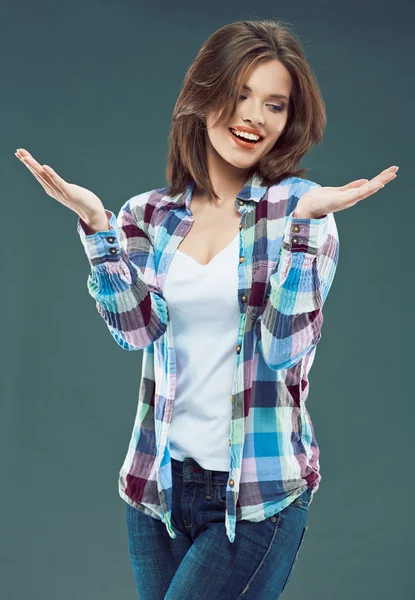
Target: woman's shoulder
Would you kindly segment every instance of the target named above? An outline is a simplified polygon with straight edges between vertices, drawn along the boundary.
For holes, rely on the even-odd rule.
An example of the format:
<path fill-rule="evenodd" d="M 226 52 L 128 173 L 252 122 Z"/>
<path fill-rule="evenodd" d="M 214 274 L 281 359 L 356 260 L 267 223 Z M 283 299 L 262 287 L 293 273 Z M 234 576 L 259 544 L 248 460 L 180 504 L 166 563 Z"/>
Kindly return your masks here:
<path fill-rule="evenodd" d="M 120 214 L 129 214 L 136 223 L 143 227 L 153 224 L 154 216 L 161 203 L 163 202 L 169 201 L 170 197 L 166 195 L 167 187 L 155 188 L 134 195 L 124 202 L 120 210 Z"/>
<path fill-rule="evenodd" d="M 157 188 L 141 192 L 131 197 L 125 202 L 123 206 L 132 210 L 139 210 L 145 208 L 146 206 L 150 206 L 156 207 L 159 201 L 163 195 L 163 190 L 167 188 Z"/>

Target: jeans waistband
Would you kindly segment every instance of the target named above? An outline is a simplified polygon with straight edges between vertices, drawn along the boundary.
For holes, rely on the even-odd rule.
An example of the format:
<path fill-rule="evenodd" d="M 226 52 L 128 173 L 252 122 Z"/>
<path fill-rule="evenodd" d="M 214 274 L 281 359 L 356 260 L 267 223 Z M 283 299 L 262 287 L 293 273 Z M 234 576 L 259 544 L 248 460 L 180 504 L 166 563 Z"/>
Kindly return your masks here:
<path fill-rule="evenodd" d="M 172 468 L 172 472 L 174 475 L 182 477 L 185 482 L 198 482 L 202 483 L 208 481 L 216 485 L 222 485 L 227 484 L 229 476 L 229 471 L 218 471 L 205 469 L 194 459 L 186 456 L 182 462 L 171 457 Z"/>

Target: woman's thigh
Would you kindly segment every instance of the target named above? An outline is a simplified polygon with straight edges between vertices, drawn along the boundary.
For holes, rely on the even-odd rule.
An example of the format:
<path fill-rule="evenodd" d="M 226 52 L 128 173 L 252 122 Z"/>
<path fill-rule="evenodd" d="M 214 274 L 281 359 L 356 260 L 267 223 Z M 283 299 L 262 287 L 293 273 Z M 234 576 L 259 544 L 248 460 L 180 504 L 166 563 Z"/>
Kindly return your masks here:
<path fill-rule="evenodd" d="M 170 538 L 164 523 L 126 504 L 127 515 L 128 540 L 134 575 L 140 600 L 207 600 L 213 598 L 224 600 L 277 600 L 287 584 L 294 566 L 306 531 L 310 490 L 307 490 L 285 509 L 261 522 L 237 521 L 235 539 L 232 544 L 226 535 L 225 516 L 227 477 L 226 473 L 210 472 L 216 474 L 212 487 L 206 488 L 206 472 L 192 459 L 186 459 L 185 463 L 175 462 L 173 473 L 172 525 L 178 537 Z"/>
<path fill-rule="evenodd" d="M 179 536 L 175 539 L 170 538 L 165 525 L 161 520 L 156 519 L 126 503 L 126 514 L 129 548 L 135 581 L 140 600 L 163 600 L 178 568 L 191 545 L 191 540 L 184 536 Z"/>
<path fill-rule="evenodd" d="M 223 523 L 210 522 L 194 542 L 186 554 L 176 572 L 164 600 L 210 600 L 217 597 L 223 600 L 278 600 L 290 578 L 307 529 L 308 505 L 307 491 L 290 505 L 272 517 L 260 522 L 237 521 L 235 539 L 233 543 L 229 543 Z"/>

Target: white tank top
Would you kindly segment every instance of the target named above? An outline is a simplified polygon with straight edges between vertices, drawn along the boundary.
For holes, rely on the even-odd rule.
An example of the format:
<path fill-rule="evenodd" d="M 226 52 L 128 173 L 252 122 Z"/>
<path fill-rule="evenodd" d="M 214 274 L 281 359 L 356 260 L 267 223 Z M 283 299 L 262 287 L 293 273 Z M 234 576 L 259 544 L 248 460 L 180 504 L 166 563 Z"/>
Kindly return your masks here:
<path fill-rule="evenodd" d="M 229 471 L 229 445 L 232 404 L 230 400 L 236 363 L 236 352 L 240 315 L 238 294 L 239 232 L 232 242 L 215 256 L 206 266 L 178 249 L 175 253 L 168 269 L 163 288 L 163 294 L 166 299 L 171 320 L 176 352 L 176 393 L 169 437 L 171 456 L 179 461 L 191 456 L 206 470 Z"/>

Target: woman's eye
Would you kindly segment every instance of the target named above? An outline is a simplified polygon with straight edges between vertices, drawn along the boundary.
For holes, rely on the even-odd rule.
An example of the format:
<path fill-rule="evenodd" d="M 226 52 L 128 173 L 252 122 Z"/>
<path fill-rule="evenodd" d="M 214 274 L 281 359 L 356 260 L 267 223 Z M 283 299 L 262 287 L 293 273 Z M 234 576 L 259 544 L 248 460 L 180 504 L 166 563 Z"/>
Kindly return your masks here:
<path fill-rule="evenodd" d="M 274 107 L 272 109 L 273 112 L 283 112 L 285 108 L 285 106 L 284 105 L 280 106 L 279 105 L 269 104 L 268 106 Z M 239 99 L 243 98 L 247 98 L 246 97 L 245 95 L 240 95 Z"/>
<path fill-rule="evenodd" d="M 282 112 L 284 110 L 284 106 L 274 105 L 270 104 L 272 105 L 268 105 L 274 107 L 274 112 Z"/>

